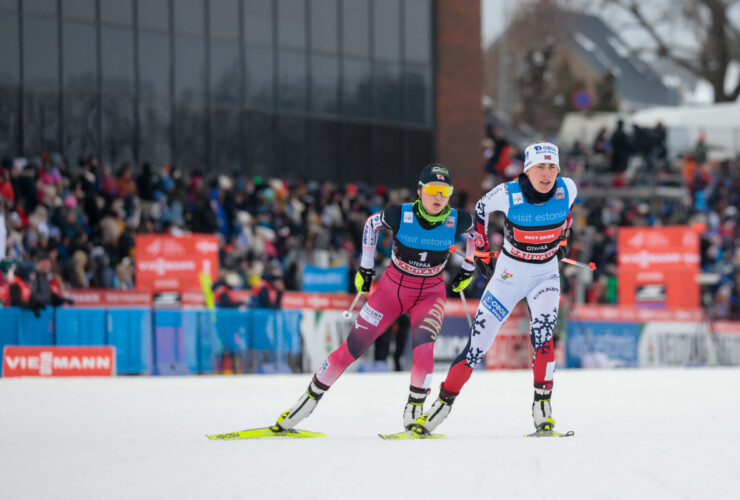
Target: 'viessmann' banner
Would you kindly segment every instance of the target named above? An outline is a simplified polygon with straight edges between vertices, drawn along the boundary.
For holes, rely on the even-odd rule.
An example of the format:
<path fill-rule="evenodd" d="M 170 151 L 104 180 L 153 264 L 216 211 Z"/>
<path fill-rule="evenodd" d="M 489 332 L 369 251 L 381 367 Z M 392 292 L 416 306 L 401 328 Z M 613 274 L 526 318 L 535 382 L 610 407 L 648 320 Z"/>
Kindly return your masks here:
<path fill-rule="evenodd" d="M 4 346 L 2 372 L 2 377 L 40 377 L 77 376 L 115 376 L 115 348 L 111 346 L 81 347 L 25 346 Z"/>
<path fill-rule="evenodd" d="M 699 237 L 689 226 L 669 226 L 660 228 L 630 227 L 619 228 L 618 245 L 619 303 L 623 306 L 633 306 L 671 309 L 684 308 L 694 308 L 699 306 L 699 286 L 696 278 L 699 271 L 700 258 Z"/>
<path fill-rule="evenodd" d="M 136 235 L 136 288 L 157 291 L 164 291 L 200 289 L 199 273 L 209 274 L 215 282 L 217 277 L 218 267 L 218 246 L 217 237 L 213 235 L 197 234 L 181 236 L 177 236 L 151 234 L 149 235 Z"/>

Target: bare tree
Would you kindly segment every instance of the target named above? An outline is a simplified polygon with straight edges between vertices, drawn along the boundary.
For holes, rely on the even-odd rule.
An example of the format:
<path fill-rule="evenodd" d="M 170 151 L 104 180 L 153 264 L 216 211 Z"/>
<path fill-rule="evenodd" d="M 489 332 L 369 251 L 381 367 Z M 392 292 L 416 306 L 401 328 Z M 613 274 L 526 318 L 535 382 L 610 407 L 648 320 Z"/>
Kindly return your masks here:
<path fill-rule="evenodd" d="M 740 8 L 740 0 L 664 0 L 660 2 L 647 2 L 639 0 L 597 0 L 602 8 L 615 7 L 629 14 L 632 25 L 647 34 L 653 45 L 639 50 L 669 59 L 699 77 L 707 80 L 713 86 L 715 102 L 735 101 L 740 95 L 740 80 L 727 92 L 725 86 L 729 67 L 733 62 L 740 63 L 740 15 L 732 9 Z M 679 42 L 674 39 L 676 31 L 690 36 Z"/>

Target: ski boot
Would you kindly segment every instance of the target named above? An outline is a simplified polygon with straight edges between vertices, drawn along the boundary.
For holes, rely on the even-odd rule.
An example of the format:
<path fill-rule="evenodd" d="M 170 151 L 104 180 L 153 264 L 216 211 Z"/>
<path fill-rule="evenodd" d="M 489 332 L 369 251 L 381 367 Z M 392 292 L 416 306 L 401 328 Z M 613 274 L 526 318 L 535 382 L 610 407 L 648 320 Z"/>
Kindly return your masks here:
<path fill-rule="evenodd" d="M 552 384 L 535 384 L 534 399 L 532 407 L 532 412 L 535 428 L 539 431 L 552 431 L 555 426 L 555 422 L 552 417 L 551 402 Z"/>
<path fill-rule="evenodd" d="M 317 380 L 316 376 L 314 376 L 306 391 L 292 407 L 280 415 L 273 429 L 277 431 L 282 431 L 294 428 L 298 423 L 310 415 L 314 410 L 329 387 L 323 384 Z"/>
<path fill-rule="evenodd" d="M 409 398 L 404 410 L 403 417 L 404 428 L 408 430 L 423 413 L 423 405 L 431 389 L 423 389 L 410 386 Z"/>
<path fill-rule="evenodd" d="M 432 405 L 428 413 L 423 414 L 410 426 L 407 429 L 419 434 L 430 434 L 440 424 L 447 418 L 451 410 L 451 406 L 457 395 L 449 393 L 444 389 L 443 383 L 440 387 L 440 391 L 438 399 Z"/>

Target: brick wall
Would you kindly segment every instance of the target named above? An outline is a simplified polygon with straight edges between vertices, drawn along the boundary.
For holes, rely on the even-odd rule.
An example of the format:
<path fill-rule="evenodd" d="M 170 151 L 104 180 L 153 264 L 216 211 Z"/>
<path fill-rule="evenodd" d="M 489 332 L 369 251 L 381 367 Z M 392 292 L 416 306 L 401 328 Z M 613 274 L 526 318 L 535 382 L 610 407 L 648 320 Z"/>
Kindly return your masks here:
<path fill-rule="evenodd" d="M 483 162 L 480 142 L 484 133 L 483 115 L 480 109 L 483 85 L 480 22 L 480 0 L 437 0 L 435 13 L 437 30 L 436 41 L 437 64 L 436 69 L 436 121 L 437 125 L 436 146 L 436 159 L 450 168 L 454 177 L 453 181 L 457 190 L 467 190 L 474 204 L 482 193 L 480 186 Z"/>

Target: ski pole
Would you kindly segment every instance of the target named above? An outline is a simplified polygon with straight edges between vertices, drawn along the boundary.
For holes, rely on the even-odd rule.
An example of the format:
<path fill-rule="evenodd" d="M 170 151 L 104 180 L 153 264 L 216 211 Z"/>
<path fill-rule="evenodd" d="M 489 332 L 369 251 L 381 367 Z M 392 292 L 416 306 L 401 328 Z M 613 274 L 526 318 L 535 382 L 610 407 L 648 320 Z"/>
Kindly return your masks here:
<path fill-rule="evenodd" d="M 595 271 L 596 269 L 596 265 L 592 262 L 591 262 L 587 265 L 568 258 L 562 258 L 561 261 L 590 271 Z"/>
<path fill-rule="evenodd" d="M 459 292 L 465 312 L 466 317 L 470 327 L 472 327 L 472 321 L 467 305 L 466 299 L 464 294 L 462 290 L 459 291 Z"/>
<path fill-rule="evenodd" d="M 342 316 L 346 319 L 350 319 L 351 317 L 352 312 L 358 300 L 362 293 L 358 291 L 348 310 L 343 311 Z"/>

